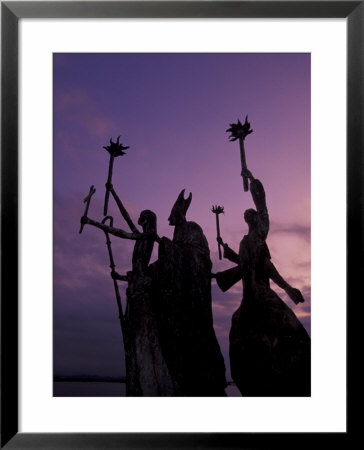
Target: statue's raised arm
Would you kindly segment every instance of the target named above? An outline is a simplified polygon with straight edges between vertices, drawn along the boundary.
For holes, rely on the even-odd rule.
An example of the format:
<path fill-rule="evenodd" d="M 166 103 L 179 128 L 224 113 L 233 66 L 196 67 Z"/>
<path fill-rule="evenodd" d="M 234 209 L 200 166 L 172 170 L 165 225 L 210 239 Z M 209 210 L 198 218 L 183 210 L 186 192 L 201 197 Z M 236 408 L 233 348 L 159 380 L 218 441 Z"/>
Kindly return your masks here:
<path fill-rule="evenodd" d="M 255 204 L 256 210 L 250 209 L 246 210 L 244 214 L 245 219 L 248 224 L 250 220 L 256 220 L 256 225 L 255 229 L 260 238 L 264 240 L 266 239 L 269 231 L 269 218 L 264 187 L 260 180 L 256 179 L 249 170 L 244 171 L 244 176 L 250 180 L 250 190 L 254 204 Z M 252 219 L 254 215 L 257 219 Z"/>
<path fill-rule="evenodd" d="M 132 232 L 133 233 L 137 233 L 139 232 L 132 220 L 130 216 L 119 197 L 116 193 L 111 183 L 106 183 L 106 187 L 111 193 L 117 205 L 122 216 L 128 225 Z"/>

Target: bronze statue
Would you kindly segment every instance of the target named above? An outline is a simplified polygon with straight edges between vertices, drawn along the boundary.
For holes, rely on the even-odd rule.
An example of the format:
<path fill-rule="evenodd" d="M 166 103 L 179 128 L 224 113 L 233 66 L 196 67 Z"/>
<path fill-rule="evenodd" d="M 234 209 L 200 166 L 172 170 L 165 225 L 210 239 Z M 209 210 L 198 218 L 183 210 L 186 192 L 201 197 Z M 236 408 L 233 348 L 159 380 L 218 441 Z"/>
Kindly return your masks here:
<path fill-rule="evenodd" d="M 157 265 L 158 269 L 158 291 L 157 300 L 163 353 L 170 371 L 179 388 L 179 395 L 188 396 L 225 396 L 226 379 L 224 362 L 214 330 L 213 325 L 211 298 L 211 279 L 210 275 L 212 264 L 207 240 L 200 226 L 195 222 L 187 221 L 186 214 L 192 199 L 191 193 L 186 200 L 182 189 L 171 211 L 169 218 L 169 224 L 174 227 L 173 241 L 163 236 L 160 241 Z"/>
<path fill-rule="evenodd" d="M 149 210 L 142 211 L 137 222 L 142 227 L 141 231 L 135 226 L 119 197 L 116 193 L 111 182 L 114 158 L 122 155 L 128 147 L 124 147 L 117 138 L 116 142 L 110 141 L 110 146 L 104 147 L 110 153 L 110 159 L 104 206 L 104 213 L 107 214 L 109 195 L 111 193 L 119 209 L 122 216 L 130 228 L 130 232 L 114 227 L 112 216 L 105 216 L 101 222 L 95 221 L 87 216 L 91 198 L 95 191 L 93 185 L 84 201 L 86 205 L 84 214 L 81 218 L 81 233 L 85 224 L 96 227 L 104 231 L 110 261 L 111 275 L 113 279 L 123 339 L 125 354 L 126 376 L 126 396 L 170 396 L 175 395 L 175 389 L 161 350 L 157 320 L 153 303 L 152 277 L 150 271 L 150 260 L 155 242 L 160 240 L 157 234 L 157 223 L 156 214 Z M 123 239 L 135 240 L 132 261 L 132 270 L 125 275 L 121 275 L 116 272 L 114 258 L 111 247 L 110 234 Z M 118 281 L 128 281 L 128 286 L 126 292 L 126 307 L 124 313 L 120 296 Z"/>
<path fill-rule="evenodd" d="M 233 316 L 230 334 L 230 360 L 232 377 L 243 396 L 310 396 L 310 339 L 306 331 L 293 312 L 270 287 L 270 279 L 285 291 L 295 304 L 305 301 L 301 292 L 288 284 L 278 272 L 272 262 L 266 240 L 269 230 L 269 218 L 263 185 L 259 180 L 254 178 L 250 171 L 245 170 L 243 176 L 250 181 L 250 189 L 256 209 L 245 210 L 244 218 L 249 228 L 248 234 L 244 236 L 240 244 L 239 253 L 234 252 L 219 236 L 216 240 L 224 247 L 224 257 L 237 264 L 234 268 L 213 275 L 221 289 L 225 291 L 239 280 L 243 279 L 243 299 L 240 306 Z"/>

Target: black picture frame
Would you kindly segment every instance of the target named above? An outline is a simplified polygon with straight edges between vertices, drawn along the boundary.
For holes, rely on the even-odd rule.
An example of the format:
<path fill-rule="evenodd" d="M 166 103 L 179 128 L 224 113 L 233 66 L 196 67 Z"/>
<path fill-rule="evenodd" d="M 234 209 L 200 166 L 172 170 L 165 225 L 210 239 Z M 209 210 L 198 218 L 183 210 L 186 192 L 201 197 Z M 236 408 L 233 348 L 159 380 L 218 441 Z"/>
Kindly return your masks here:
<path fill-rule="evenodd" d="M 18 133 L 18 21 L 22 18 L 232 18 L 236 17 L 253 18 L 346 18 L 347 22 L 347 248 L 347 311 L 350 318 L 351 305 L 361 290 L 359 285 L 363 272 L 363 211 L 364 185 L 363 181 L 364 107 L 364 1 L 327 1 L 121 1 L 65 2 L 1 1 L 1 221 L 1 448 L 18 449 L 112 449 L 140 449 L 144 448 L 169 449 L 211 448 L 218 449 L 242 448 L 305 447 L 314 439 L 315 446 L 333 441 L 342 448 L 347 447 L 353 435 L 352 411 L 350 389 L 348 393 L 347 433 L 134 433 L 56 433 L 18 433 L 18 264 L 19 258 L 18 229 Z M 350 362 L 351 325 L 348 320 L 347 371 L 348 381 L 351 375 Z"/>

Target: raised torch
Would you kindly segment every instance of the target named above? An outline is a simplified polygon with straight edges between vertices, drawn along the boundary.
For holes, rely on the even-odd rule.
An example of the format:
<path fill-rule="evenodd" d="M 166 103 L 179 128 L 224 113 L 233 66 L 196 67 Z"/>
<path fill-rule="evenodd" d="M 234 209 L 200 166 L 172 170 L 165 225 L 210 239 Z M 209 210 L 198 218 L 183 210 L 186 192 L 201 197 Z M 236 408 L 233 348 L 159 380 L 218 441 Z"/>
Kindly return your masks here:
<path fill-rule="evenodd" d="M 248 190 L 248 179 L 243 175 L 247 170 L 247 166 L 246 162 L 244 142 L 246 136 L 252 133 L 254 131 L 250 128 L 250 124 L 248 121 L 248 116 L 246 116 L 244 125 L 240 121 L 239 119 L 237 123 L 230 124 L 230 128 L 226 130 L 228 132 L 232 134 L 229 137 L 230 142 L 240 139 L 239 140 L 242 171 L 241 174 L 243 178 L 244 191 L 247 192 Z"/>
<path fill-rule="evenodd" d="M 125 150 L 129 148 L 128 146 L 123 146 L 120 142 L 120 137 L 119 135 L 115 143 L 110 138 L 110 145 L 102 147 L 109 153 L 110 157 L 109 163 L 108 176 L 106 184 L 106 188 L 104 206 L 104 216 L 107 216 L 108 208 L 108 204 L 110 191 L 110 187 L 112 179 L 113 165 L 115 157 L 121 156 L 125 154 Z"/>
<path fill-rule="evenodd" d="M 216 216 L 217 238 L 221 237 L 220 234 L 219 218 L 219 214 L 224 213 L 224 207 L 215 205 L 216 206 L 213 206 L 211 210 Z M 221 246 L 219 242 L 218 246 L 219 258 L 221 261 L 222 257 L 221 250 Z"/>

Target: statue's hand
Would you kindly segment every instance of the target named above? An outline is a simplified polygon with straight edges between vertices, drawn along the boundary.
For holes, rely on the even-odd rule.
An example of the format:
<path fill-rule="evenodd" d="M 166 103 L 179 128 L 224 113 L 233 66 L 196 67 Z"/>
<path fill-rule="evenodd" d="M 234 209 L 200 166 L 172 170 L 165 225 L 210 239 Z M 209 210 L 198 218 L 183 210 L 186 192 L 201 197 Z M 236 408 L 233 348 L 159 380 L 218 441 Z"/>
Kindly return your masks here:
<path fill-rule="evenodd" d="M 232 252 L 228 245 L 229 244 L 223 244 L 224 252 L 223 251 L 223 256 L 225 259 L 229 259 L 229 256 L 231 253 Z"/>
<path fill-rule="evenodd" d="M 119 275 L 116 271 L 112 270 L 110 274 L 112 279 L 114 280 L 118 280 Z"/>
<path fill-rule="evenodd" d="M 161 238 L 159 237 L 157 233 L 155 233 L 155 235 L 154 240 L 159 244 L 161 242 Z"/>
<path fill-rule="evenodd" d="M 249 179 L 253 180 L 254 178 L 251 172 L 251 170 L 250 172 L 247 168 L 246 170 L 242 170 L 242 176 Z"/>
<path fill-rule="evenodd" d="M 113 190 L 113 184 L 111 182 L 107 182 L 105 185 L 106 189 L 109 191 Z"/>
<path fill-rule="evenodd" d="M 286 291 L 289 296 L 291 299 L 296 305 L 304 302 L 304 299 L 300 290 L 295 288 L 289 287 Z"/>
<path fill-rule="evenodd" d="M 80 224 L 86 225 L 84 224 L 89 224 L 90 222 L 89 218 L 85 216 L 82 216 L 80 222 L 82 223 Z"/>
<path fill-rule="evenodd" d="M 221 237 L 219 235 L 216 240 L 217 240 L 218 244 L 222 245 L 223 247 L 225 245 Z"/>

